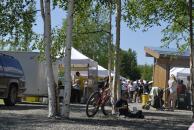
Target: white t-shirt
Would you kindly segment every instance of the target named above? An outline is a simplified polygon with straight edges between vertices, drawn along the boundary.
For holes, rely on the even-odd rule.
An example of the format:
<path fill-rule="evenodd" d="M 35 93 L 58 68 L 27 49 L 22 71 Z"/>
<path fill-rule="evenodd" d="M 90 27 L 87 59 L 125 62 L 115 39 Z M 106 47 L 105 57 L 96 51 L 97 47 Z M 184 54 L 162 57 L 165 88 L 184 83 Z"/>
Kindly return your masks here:
<path fill-rule="evenodd" d="M 73 81 L 73 85 L 72 85 L 74 89 L 80 90 L 80 77 L 75 75 L 74 74 Z"/>
<path fill-rule="evenodd" d="M 129 84 L 128 83 L 128 87 L 129 91 L 135 91 L 136 89 L 135 85 Z"/>
<path fill-rule="evenodd" d="M 171 94 L 174 93 L 176 93 L 177 89 L 177 85 L 175 80 L 171 79 L 168 81 L 169 89 Z"/>
<path fill-rule="evenodd" d="M 120 88 L 124 91 L 128 90 L 127 89 L 127 85 L 126 84 L 122 84 L 122 88 Z"/>

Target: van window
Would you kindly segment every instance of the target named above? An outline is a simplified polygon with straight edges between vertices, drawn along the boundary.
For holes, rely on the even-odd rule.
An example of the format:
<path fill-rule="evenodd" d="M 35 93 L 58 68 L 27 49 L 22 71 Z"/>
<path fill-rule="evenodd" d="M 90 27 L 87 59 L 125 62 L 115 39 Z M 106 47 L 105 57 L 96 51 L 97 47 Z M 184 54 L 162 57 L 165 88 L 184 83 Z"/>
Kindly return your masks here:
<path fill-rule="evenodd" d="M 8 67 L 14 67 L 15 66 L 15 62 L 13 62 L 12 58 L 13 60 L 13 58 L 6 56 L 4 56 L 3 59 L 4 63 L 5 61 L 5 66 Z"/>
<path fill-rule="evenodd" d="M 3 63 L 0 55 L 0 72 L 4 71 L 3 70 Z"/>
<path fill-rule="evenodd" d="M 15 62 L 15 67 L 20 70 L 22 71 L 22 68 L 19 62 L 15 59 L 14 58 Z"/>

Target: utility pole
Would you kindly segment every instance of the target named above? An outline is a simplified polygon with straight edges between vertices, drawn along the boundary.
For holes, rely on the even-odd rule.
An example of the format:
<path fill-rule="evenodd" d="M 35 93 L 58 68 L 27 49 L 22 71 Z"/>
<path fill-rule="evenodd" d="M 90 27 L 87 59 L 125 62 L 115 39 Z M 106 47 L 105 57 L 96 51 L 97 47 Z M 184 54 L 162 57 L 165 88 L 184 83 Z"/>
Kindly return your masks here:
<path fill-rule="evenodd" d="M 192 95 L 192 111 L 193 113 L 192 118 L 194 118 L 194 74 L 193 76 L 194 72 L 194 52 L 193 37 L 193 24 L 192 20 L 193 22 L 192 11 L 192 4 L 193 4 L 192 0 L 189 0 L 189 26 L 190 36 L 189 40 L 190 46 L 190 84 Z"/>

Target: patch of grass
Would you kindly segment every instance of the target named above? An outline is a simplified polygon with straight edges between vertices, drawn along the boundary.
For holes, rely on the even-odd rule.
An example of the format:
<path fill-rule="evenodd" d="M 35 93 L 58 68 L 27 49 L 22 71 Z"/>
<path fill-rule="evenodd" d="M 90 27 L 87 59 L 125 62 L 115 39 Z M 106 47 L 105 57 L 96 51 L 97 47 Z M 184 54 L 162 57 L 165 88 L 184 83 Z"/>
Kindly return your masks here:
<path fill-rule="evenodd" d="M 0 104 L 4 104 L 4 102 L 1 98 L 0 100 Z"/>

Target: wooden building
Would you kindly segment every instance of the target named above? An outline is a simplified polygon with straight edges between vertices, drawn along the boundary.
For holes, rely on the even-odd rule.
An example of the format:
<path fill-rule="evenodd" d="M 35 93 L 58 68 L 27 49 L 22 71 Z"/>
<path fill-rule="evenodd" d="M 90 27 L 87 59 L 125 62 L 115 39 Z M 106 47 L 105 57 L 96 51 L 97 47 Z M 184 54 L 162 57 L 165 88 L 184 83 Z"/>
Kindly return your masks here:
<path fill-rule="evenodd" d="M 185 67 L 185 68 L 189 67 L 189 51 L 182 52 L 182 53 L 176 49 L 169 48 L 165 48 L 149 47 L 144 47 L 144 51 L 145 51 L 147 57 L 152 57 L 154 58 L 153 73 L 153 80 L 154 84 L 152 85 L 162 88 L 166 88 L 168 87 L 168 83 L 169 77 L 170 69 L 174 67 Z"/>

